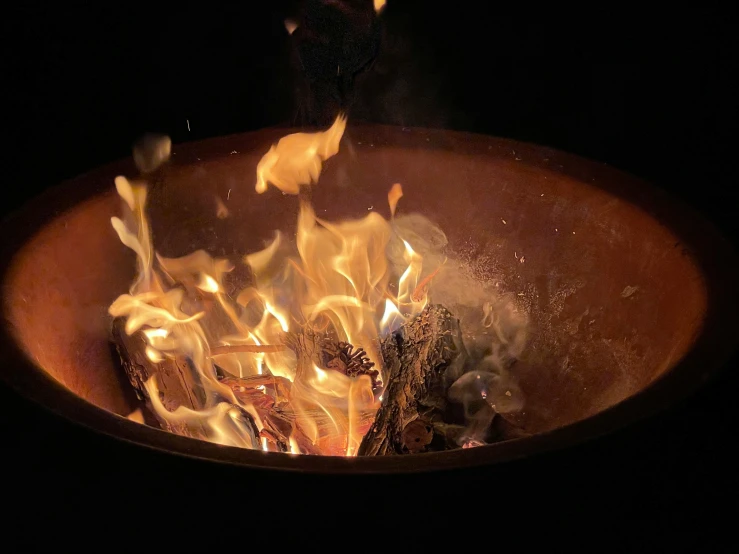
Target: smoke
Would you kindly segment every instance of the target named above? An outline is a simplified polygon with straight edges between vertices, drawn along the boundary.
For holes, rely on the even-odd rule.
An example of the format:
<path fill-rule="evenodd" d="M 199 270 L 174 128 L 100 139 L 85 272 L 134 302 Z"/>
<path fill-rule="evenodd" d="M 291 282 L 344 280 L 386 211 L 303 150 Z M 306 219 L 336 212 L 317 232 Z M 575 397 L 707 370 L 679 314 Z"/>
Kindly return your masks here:
<path fill-rule="evenodd" d="M 465 428 L 457 441 L 463 446 L 483 444 L 490 438 L 492 424 L 496 416 L 504 417 L 520 412 L 525 405 L 525 398 L 515 376 L 515 363 L 525 351 L 528 335 L 528 316 L 518 308 L 514 293 L 502 293 L 495 285 L 495 275 L 489 275 L 483 280 L 471 270 L 470 265 L 451 251 L 445 233 L 425 216 L 414 213 L 397 217 L 393 221 L 394 234 L 387 248 L 388 259 L 393 272 L 403 271 L 407 264 L 403 257 L 405 239 L 423 259 L 423 276 L 429 276 L 439 267 L 430 284 L 430 302 L 442 304 L 459 318 L 464 340 L 464 357 L 446 371 L 449 401 L 462 406 Z"/>

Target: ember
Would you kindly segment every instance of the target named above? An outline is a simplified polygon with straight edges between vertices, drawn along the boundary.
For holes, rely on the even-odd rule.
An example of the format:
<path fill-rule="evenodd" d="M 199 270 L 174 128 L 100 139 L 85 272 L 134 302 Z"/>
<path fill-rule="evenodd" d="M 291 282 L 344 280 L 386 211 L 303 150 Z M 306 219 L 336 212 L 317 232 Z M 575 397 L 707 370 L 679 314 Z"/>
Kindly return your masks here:
<path fill-rule="evenodd" d="M 454 282 L 457 265 L 425 243 L 417 225 L 409 227 L 408 221 L 428 223 L 422 216 L 395 219 L 395 211 L 404 191 L 398 183 L 388 193 L 390 220 L 373 211 L 362 219 L 332 222 L 317 218 L 309 199 L 311 187 L 316 185 L 324 162 L 337 153 L 347 120 L 342 114 L 326 132 L 289 134 L 269 149 L 257 166 L 257 193 L 267 193 L 269 184 L 296 198 L 300 206 L 294 243 L 279 231 L 263 250 L 245 255 L 241 262 L 251 270 L 248 284 L 233 294 L 224 283 L 238 262 L 213 257 L 202 249 L 180 258 L 163 258 L 155 251 L 146 214 L 147 183 L 118 177 L 114 184 L 124 203 L 125 216 L 110 220 L 121 241 L 136 253 L 138 272 L 128 294 L 121 295 L 108 309 L 114 319 L 113 338 L 130 381 L 164 430 L 221 444 L 268 451 L 341 456 L 413 453 L 470 446 L 509 436 L 494 429 L 497 416 L 522 409 L 523 396 L 507 369 L 523 345 L 525 334 L 508 337 L 501 321 L 512 314 L 496 312 L 491 303 L 477 302 L 480 328 L 493 327 L 498 337 L 492 348 L 463 341 L 459 321 L 443 306 L 429 303 L 429 293 L 446 272 Z"/>

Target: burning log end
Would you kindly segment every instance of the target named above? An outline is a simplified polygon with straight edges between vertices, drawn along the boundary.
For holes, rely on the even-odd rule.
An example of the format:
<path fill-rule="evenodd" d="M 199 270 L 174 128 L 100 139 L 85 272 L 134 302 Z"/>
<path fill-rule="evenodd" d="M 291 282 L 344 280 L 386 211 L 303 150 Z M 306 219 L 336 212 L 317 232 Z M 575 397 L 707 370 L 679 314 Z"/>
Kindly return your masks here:
<path fill-rule="evenodd" d="M 160 393 L 160 398 L 167 409 L 171 411 L 182 405 L 193 410 L 203 409 L 205 401 L 202 389 L 193 377 L 193 371 L 188 360 L 183 358 L 171 359 L 165 359 L 156 364 L 150 361 L 146 355 L 147 339 L 139 332 L 129 336 L 125 331 L 125 320 L 117 317 L 113 322 L 111 339 L 119 356 L 123 368 L 139 399 L 144 400 L 149 399 L 145 384 L 153 375 L 157 375 L 157 382 Z"/>
<path fill-rule="evenodd" d="M 419 453 L 425 451 L 429 444 L 431 444 L 434 434 L 434 430 L 431 423 L 423 419 L 417 419 L 407 424 L 403 429 L 401 435 L 401 444 L 404 452 L 415 453 Z"/>
<path fill-rule="evenodd" d="M 189 359 L 183 356 L 163 359 L 155 364 L 146 355 L 147 340 L 140 331 L 128 336 L 125 330 L 125 318 L 116 318 L 113 322 L 111 332 L 111 340 L 118 354 L 121 366 L 136 393 L 137 397 L 145 403 L 149 414 L 153 415 L 161 428 L 176 434 L 208 441 L 210 432 L 201 424 L 194 422 L 182 422 L 162 417 L 153 406 L 146 384 L 151 378 L 155 377 L 159 397 L 155 399 L 166 411 L 173 412 L 180 406 L 195 411 L 200 411 L 208 408 L 205 392 Z M 253 436 L 258 436 L 258 430 L 251 415 L 239 406 L 233 406 L 238 412 L 239 419 L 249 429 Z M 252 395 L 256 407 L 270 399 L 265 394 Z M 261 408 L 268 409 L 268 405 Z"/>

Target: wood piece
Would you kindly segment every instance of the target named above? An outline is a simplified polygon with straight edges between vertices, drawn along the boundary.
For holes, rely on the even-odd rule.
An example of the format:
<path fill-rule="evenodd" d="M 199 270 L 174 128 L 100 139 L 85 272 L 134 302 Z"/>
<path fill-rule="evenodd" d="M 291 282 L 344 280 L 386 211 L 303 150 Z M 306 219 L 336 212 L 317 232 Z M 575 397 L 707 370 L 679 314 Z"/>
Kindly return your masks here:
<path fill-rule="evenodd" d="M 287 378 L 265 374 L 240 378 L 238 377 L 227 377 L 219 381 L 230 388 L 238 399 L 247 404 L 252 403 L 256 397 L 263 396 L 269 396 L 273 403 L 281 404 L 288 401 L 291 387 L 291 383 Z"/>
<path fill-rule="evenodd" d="M 266 375 L 258 375 L 242 378 L 227 377 L 220 382 L 232 389 L 239 400 L 254 407 L 261 417 L 264 427 L 260 435 L 275 446 L 269 450 L 286 452 L 290 450 L 289 440 L 291 436 L 297 444 L 301 453 L 306 454 L 341 455 L 346 448 L 346 430 L 337 429 L 335 420 L 323 409 L 317 405 L 298 412 L 289 404 L 291 382 L 285 378 Z M 367 431 L 374 420 L 375 409 L 360 411 L 357 424 L 360 430 Z M 314 429 L 317 438 L 315 445 L 302 431 L 307 428 Z"/>
<path fill-rule="evenodd" d="M 284 344 L 294 352 L 296 356 L 295 382 L 300 382 L 307 378 L 313 367 L 322 365 L 322 353 L 323 355 L 322 343 L 327 340 L 327 334 L 318 332 L 306 325 L 300 332 L 291 332 L 286 334 L 284 338 Z"/>
<path fill-rule="evenodd" d="M 205 392 L 199 381 L 196 370 L 185 356 L 166 358 L 155 364 L 146 355 L 147 342 L 143 333 L 137 332 L 129 336 L 125 331 L 125 318 L 118 317 L 113 321 L 111 338 L 120 359 L 121 365 L 138 396 L 146 405 L 150 413 L 154 415 L 161 428 L 176 434 L 204 440 L 208 440 L 208 434 L 202 426 L 191 423 L 179 423 L 160 417 L 152 407 L 145 384 L 152 376 L 156 376 L 156 381 L 159 391 L 159 400 L 167 411 L 174 411 L 181 406 L 198 411 L 206 408 Z M 253 429 L 255 436 L 259 433 L 251 416 L 244 411 L 240 410 L 242 416 Z"/>
<path fill-rule="evenodd" d="M 210 348 L 210 357 L 239 353 L 271 353 L 283 351 L 288 348 L 283 345 L 223 345 Z"/>
<path fill-rule="evenodd" d="M 447 406 L 445 371 L 455 362 L 464 358 L 464 348 L 458 321 L 450 312 L 440 305 L 430 305 L 415 318 L 383 340 L 381 344 L 381 351 L 388 376 L 388 386 L 383 395 L 384 399 L 373 424 L 360 445 L 358 455 L 376 455 L 403 454 L 447 449 L 452 447 L 445 436 L 434 427 L 440 423 Z"/>
<path fill-rule="evenodd" d="M 173 411 L 181 405 L 194 410 L 204 409 L 205 404 L 203 390 L 195 380 L 194 370 L 188 360 L 180 357 L 173 359 L 166 358 L 157 364 L 150 361 L 146 355 L 147 340 L 140 331 L 129 336 L 125 331 L 125 318 L 114 318 L 112 329 L 112 341 L 120 358 L 122 367 L 140 400 L 148 402 L 148 393 L 144 385 L 152 375 L 156 375 L 160 399 L 166 410 Z M 164 429 L 180 434 L 185 430 L 174 424 L 157 418 Z"/>

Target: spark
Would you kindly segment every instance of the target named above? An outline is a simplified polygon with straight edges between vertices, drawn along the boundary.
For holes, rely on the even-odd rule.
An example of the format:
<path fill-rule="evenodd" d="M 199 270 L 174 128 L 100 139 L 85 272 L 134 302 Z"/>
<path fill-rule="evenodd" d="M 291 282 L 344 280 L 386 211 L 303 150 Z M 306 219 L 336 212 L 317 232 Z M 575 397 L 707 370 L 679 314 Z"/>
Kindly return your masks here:
<path fill-rule="evenodd" d="M 190 126 L 189 119 L 186 120 L 187 124 L 188 132 L 190 132 L 191 131 Z"/>
<path fill-rule="evenodd" d="M 227 195 L 227 200 L 230 200 L 230 196 L 231 192 L 232 189 L 229 189 Z"/>

